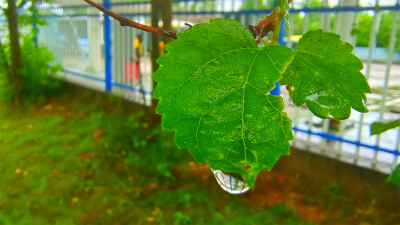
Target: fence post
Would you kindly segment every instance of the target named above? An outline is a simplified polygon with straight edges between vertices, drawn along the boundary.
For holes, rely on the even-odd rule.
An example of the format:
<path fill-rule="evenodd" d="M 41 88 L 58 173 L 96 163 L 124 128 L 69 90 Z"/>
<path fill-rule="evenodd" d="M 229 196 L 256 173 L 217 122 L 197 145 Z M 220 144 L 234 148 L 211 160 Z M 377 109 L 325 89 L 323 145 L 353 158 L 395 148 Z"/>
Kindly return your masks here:
<path fill-rule="evenodd" d="M 111 34 L 111 21 L 109 16 L 105 14 L 104 15 L 104 35 L 105 47 L 104 45 L 105 51 L 105 90 L 109 92 L 110 91 L 112 90 L 112 52 L 111 47 L 112 49 Z M 110 0 L 103 0 L 103 7 L 111 11 L 111 7 Z"/>
<path fill-rule="evenodd" d="M 35 8 L 33 10 L 33 19 L 34 17 L 32 25 L 34 33 L 34 39 L 35 47 L 37 50 L 38 46 L 38 34 L 39 32 L 36 21 L 38 17 L 38 12 L 35 1 L 32 1 L 33 6 L 31 7 Z"/>

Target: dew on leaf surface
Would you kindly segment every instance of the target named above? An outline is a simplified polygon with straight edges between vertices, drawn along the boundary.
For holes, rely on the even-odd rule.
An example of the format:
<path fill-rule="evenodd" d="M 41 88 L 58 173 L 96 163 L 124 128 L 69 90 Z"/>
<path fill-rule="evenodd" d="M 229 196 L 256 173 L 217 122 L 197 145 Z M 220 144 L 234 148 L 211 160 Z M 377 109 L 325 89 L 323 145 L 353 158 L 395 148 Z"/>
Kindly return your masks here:
<path fill-rule="evenodd" d="M 241 194 L 246 192 L 250 189 L 244 181 L 240 178 L 227 174 L 226 174 L 220 170 L 215 170 L 211 169 L 218 183 L 223 190 L 231 194 Z"/>

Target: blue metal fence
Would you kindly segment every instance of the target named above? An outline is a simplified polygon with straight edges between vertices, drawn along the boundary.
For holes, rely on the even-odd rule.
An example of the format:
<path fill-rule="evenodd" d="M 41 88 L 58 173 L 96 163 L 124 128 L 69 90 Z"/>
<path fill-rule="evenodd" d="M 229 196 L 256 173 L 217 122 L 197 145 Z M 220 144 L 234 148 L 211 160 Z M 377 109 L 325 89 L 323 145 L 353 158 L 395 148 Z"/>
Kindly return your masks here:
<path fill-rule="evenodd" d="M 362 5 L 363 1 L 350 0 L 340 1 L 340 5 L 332 6 L 328 0 L 322 0 L 319 7 L 308 6 L 309 0 L 303 0 L 304 5 L 292 4 L 290 20 L 293 25 L 291 29 L 282 29 L 280 44 L 294 47 L 299 36 L 312 24 L 311 16 L 318 16 L 317 26 L 329 31 L 335 29 L 345 36 L 349 26 L 345 24 L 345 33 L 340 30 L 335 22 L 349 19 L 356 23 L 360 12 L 369 12 L 373 17 L 368 47 L 356 48 L 355 52 L 364 62 L 366 68 L 364 71 L 372 87 L 374 94 L 368 95 L 371 112 L 365 115 L 353 111 L 349 121 L 338 123 L 336 128 L 332 130 L 332 122 L 328 120 L 320 120 L 303 107 L 297 108 L 291 103 L 290 98 L 284 87 L 278 87 L 272 92 L 282 96 L 286 102 L 286 110 L 293 121 L 293 129 L 296 141 L 291 142 L 293 146 L 333 157 L 351 163 L 389 173 L 400 161 L 400 130 L 396 129 L 377 137 L 370 137 L 368 133 L 370 124 L 378 120 L 392 120 L 400 118 L 400 66 L 392 62 L 400 59 L 394 47 L 376 48 L 376 39 L 381 13 L 393 12 L 395 24 L 400 10 L 400 5 L 398 0 L 391 5 L 379 5 L 377 1 L 372 5 Z M 49 25 L 42 28 L 37 41 L 45 45 L 54 53 L 57 62 L 64 66 L 64 78 L 78 84 L 119 94 L 131 100 L 146 104 L 150 104 L 152 90 L 150 52 L 150 35 L 141 31 L 119 26 L 118 22 L 98 12 L 88 5 L 66 6 L 44 3 L 38 6 L 43 17 L 47 20 Z M 213 1 L 197 0 L 174 0 L 174 9 L 173 26 L 176 31 L 187 29 L 185 23 L 194 24 L 207 21 L 213 17 L 233 18 L 245 25 L 255 24 L 273 9 L 270 1 L 265 1 L 262 7 L 257 0 L 217 0 Z M 136 2 L 122 2 L 114 3 L 110 0 L 104 0 L 103 6 L 121 15 L 142 23 L 150 24 L 150 1 Z M 301 28 L 293 22 L 298 15 L 305 21 Z M 397 27 L 391 34 L 391 42 L 397 42 Z M 252 2 L 252 8 L 245 7 L 247 2 Z M 358 38 L 348 35 L 349 42 Z M 214 4 L 210 10 L 206 3 Z M 349 2 L 354 2 L 353 6 L 348 6 Z M 386 65 L 376 61 L 385 61 Z M 87 40 L 79 42 L 79 38 Z M 381 51 L 379 57 L 375 53 Z"/>
<path fill-rule="evenodd" d="M 112 58 L 112 51 L 111 26 L 111 19 L 109 15 L 104 15 L 104 34 L 105 48 L 105 62 L 106 60 L 105 67 L 105 90 L 107 91 L 111 91 L 112 89 L 112 62 L 111 64 Z M 111 10 L 111 5 L 110 0 L 104 0 L 103 4 L 106 9 Z"/>

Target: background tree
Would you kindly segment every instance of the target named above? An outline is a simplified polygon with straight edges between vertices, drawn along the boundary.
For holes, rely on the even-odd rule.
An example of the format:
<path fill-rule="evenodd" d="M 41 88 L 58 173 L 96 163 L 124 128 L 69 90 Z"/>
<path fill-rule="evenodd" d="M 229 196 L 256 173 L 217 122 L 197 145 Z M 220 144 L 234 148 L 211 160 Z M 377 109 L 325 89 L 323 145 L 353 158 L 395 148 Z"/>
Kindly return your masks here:
<path fill-rule="evenodd" d="M 373 14 L 363 12 L 360 16 L 356 29 L 354 29 L 353 34 L 357 36 L 357 46 L 364 47 L 368 47 L 373 20 Z M 379 26 L 379 31 L 377 35 L 377 47 L 382 47 L 387 48 L 389 44 L 390 40 L 390 35 L 392 28 L 394 12 L 381 12 L 381 22 Z M 396 50 L 400 50 L 400 40 L 397 39 L 395 47 Z M 398 30 L 397 36 L 400 36 L 400 30 Z M 400 21 L 398 23 L 400 26 Z"/>
<path fill-rule="evenodd" d="M 47 94 L 54 94 L 61 83 L 50 76 L 54 74 L 62 68 L 59 66 L 50 64 L 53 59 L 53 55 L 44 47 L 40 46 L 34 41 L 34 37 L 38 34 L 38 30 L 37 26 L 45 24 L 44 20 L 40 19 L 38 12 L 35 6 L 35 0 L 8 0 L 2 9 L 7 20 L 0 29 L 8 35 L 3 35 L 0 44 L 0 56 L 1 72 L 5 75 L 1 77 L 7 83 L 0 92 L 2 96 L 11 101 L 17 106 L 23 101 L 27 103 L 36 101 L 38 98 Z"/>
<path fill-rule="evenodd" d="M 172 31 L 172 0 L 151 0 L 151 19 L 152 27 L 159 28 L 159 23 L 161 19 L 163 26 L 161 27 L 165 30 Z M 152 50 L 151 55 L 153 72 L 157 70 L 159 66 L 156 60 L 160 57 L 159 42 L 163 40 L 165 44 L 170 41 L 170 38 L 162 37 L 162 38 L 158 35 L 152 33 L 151 37 L 152 39 Z M 148 120 L 150 127 L 156 126 L 160 123 L 161 119 L 160 115 L 156 115 L 156 109 L 157 103 L 155 99 L 152 99 L 152 103 L 147 114 Z M 153 80 L 153 88 L 157 84 Z"/>
<path fill-rule="evenodd" d="M 19 88 L 22 81 L 22 77 L 23 65 L 22 60 L 21 49 L 19 41 L 20 38 L 18 26 L 18 15 L 17 8 L 15 0 L 7 0 L 7 7 L 5 11 L 6 12 L 6 16 L 8 20 L 8 28 L 10 40 L 10 44 L 11 66 L 11 76 L 9 76 L 10 80 L 9 81 L 11 85 L 13 93 L 17 93 Z M 21 100 L 22 96 L 15 94 L 14 97 L 14 103 L 18 105 Z"/>

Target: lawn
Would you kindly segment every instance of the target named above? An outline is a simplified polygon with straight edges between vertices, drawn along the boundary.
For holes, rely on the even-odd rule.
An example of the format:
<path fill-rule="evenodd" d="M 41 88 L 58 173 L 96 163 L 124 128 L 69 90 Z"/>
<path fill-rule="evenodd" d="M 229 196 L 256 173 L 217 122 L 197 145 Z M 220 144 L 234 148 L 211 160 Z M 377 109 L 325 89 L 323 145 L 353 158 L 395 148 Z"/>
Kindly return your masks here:
<path fill-rule="evenodd" d="M 98 106 L 102 103 L 92 101 L 93 92 L 84 92 L 78 95 L 59 97 L 29 106 L 14 107 L 3 101 L 0 106 L 0 225 L 35 224 L 58 224 L 62 225 L 77 224 L 311 224 L 307 220 L 300 217 L 297 211 L 282 203 L 271 206 L 254 204 L 247 198 L 229 195 L 220 189 L 207 165 L 200 165 L 194 162 L 187 152 L 176 148 L 171 133 L 162 132 L 160 128 L 149 130 L 145 123 L 141 122 L 142 113 L 130 114 L 124 113 L 119 104 L 105 97 L 104 102 L 111 102 L 113 110 Z"/>
<path fill-rule="evenodd" d="M 385 176 L 366 172 L 356 173 L 354 168 L 345 166 L 334 160 L 329 164 L 322 158 L 308 160 L 309 156 L 292 149 L 293 156 L 283 157 L 271 172 L 262 171 L 256 184 L 256 188 L 243 195 L 230 195 L 219 187 L 207 165 L 196 163 L 185 149 L 176 149 L 172 132 L 162 131 L 160 127 L 149 129 L 143 118 L 144 112 L 133 113 L 124 106 L 133 104 L 114 97 L 80 89 L 38 101 L 34 104 L 15 107 L 1 99 L 0 106 L 0 225 L 20 225 L 120 224 L 395 224 L 400 223 L 400 216 L 398 212 L 399 189 L 383 185 Z M 371 174 L 378 179 L 367 179 Z M 68 89 L 72 86 L 62 87 Z"/>

